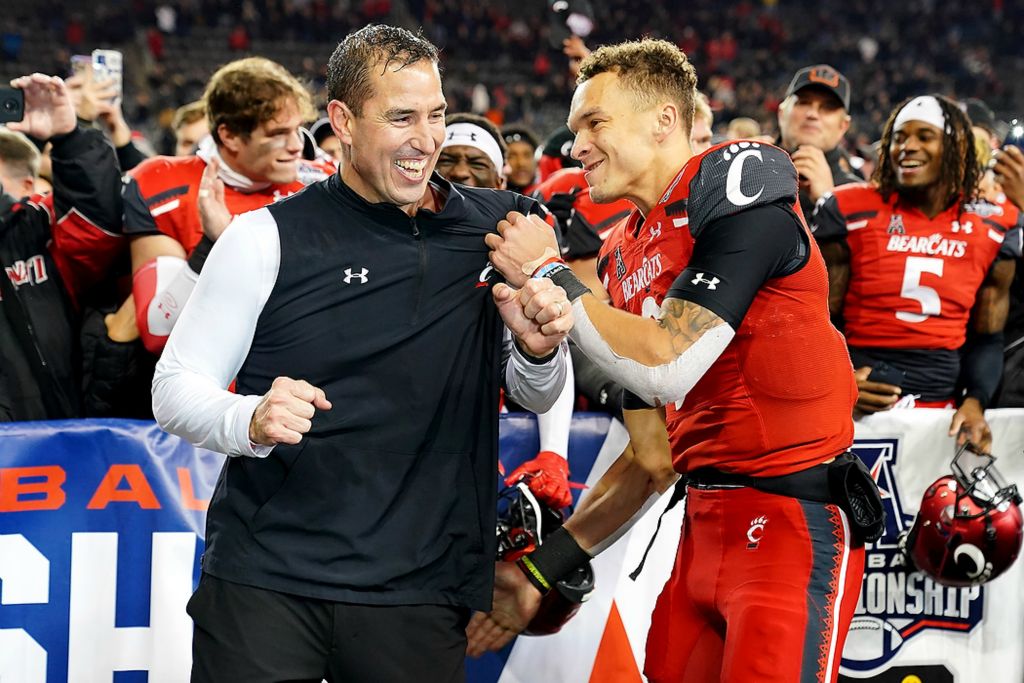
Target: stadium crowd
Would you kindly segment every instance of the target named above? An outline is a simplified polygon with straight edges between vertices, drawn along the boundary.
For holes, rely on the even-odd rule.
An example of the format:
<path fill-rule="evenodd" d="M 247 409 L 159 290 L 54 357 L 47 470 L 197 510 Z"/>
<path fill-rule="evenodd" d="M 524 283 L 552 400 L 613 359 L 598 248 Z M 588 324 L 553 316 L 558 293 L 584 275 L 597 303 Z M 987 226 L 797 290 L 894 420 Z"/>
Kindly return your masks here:
<path fill-rule="evenodd" d="M 857 414 L 917 404 L 958 407 L 953 429 L 968 428 L 976 441 L 987 442 L 984 408 L 1024 405 L 1024 286 L 1020 273 L 1020 210 L 1024 205 L 1024 158 L 1017 148 L 1000 149 L 1009 113 L 1022 105 L 1020 85 L 1010 75 L 1021 57 L 1013 27 L 1021 25 L 1024 8 L 996 1 L 984 8 L 923 0 L 892 5 L 879 0 L 794 4 L 694 0 L 683 14 L 662 3 L 576 3 L 571 9 L 589 17 L 581 40 L 545 4 L 424 0 L 405 3 L 248 0 L 243 3 L 192 1 L 106 4 L 66 11 L 61 4 L 18 2 L 2 23 L 0 72 L 12 77 L 39 71 L 65 80 L 36 76 L 12 82 L 25 92 L 26 119 L 0 128 L 4 278 L 0 321 L 0 420 L 24 420 L 95 416 L 150 417 L 150 384 L 155 363 L 213 244 L 234 215 L 271 203 L 335 173 L 341 144 L 324 115 L 327 54 L 334 39 L 367 22 L 390 21 L 422 26 L 424 35 L 440 46 L 450 113 L 472 113 L 482 118 L 454 120 L 493 137 L 493 144 L 475 141 L 445 155 L 444 175 L 465 184 L 513 189 L 545 203 L 562 237 L 564 256 L 583 281 L 600 291 L 600 244 L 631 206 L 594 203 L 570 153 L 572 136 L 563 125 L 580 57 L 602 43 L 646 35 L 671 39 L 692 57 L 705 97 L 696 105 L 694 151 L 737 138 L 773 142 L 790 153 L 800 175 L 803 217 L 816 230 L 830 268 L 833 322 L 856 339 L 852 349 L 860 392 Z M 995 242 L 962 271 L 914 260 L 914 273 L 857 252 L 865 210 L 891 235 L 924 235 L 953 226 Z M 622 390 L 574 349 L 576 392 L 569 405 L 620 414 Z M 898 102 L 933 92 L 953 98 L 930 100 L 957 124 L 934 135 L 892 131 Z M 71 73 L 72 56 L 99 46 L 124 50 L 123 92 L 89 67 Z M 567 468 L 544 455 L 538 469 L 556 481 L 547 493 L 564 505 Z M 904 279 L 900 296 L 881 301 L 864 279 L 877 266 L 880 279 Z M 567 426 L 556 430 L 544 452 L 566 450 Z M 935 256 L 935 246 L 910 244 L 901 251 Z M 902 313 L 886 310 L 909 303 L 918 309 Z M 971 21 L 983 10 L 992 20 Z"/>
<path fill-rule="evenodd" d="M 591 198 L 580 143 L 563 123 L 582 59 L 595 47 L 639 36 L 666 37 L 692 57 L 700 88 L 689 136 L 673 143 L 696 154 L 719 150 L 728 158 L 767 157 L 796 177 L 785 249 L 758 235 L 745 249 L 779 254 L 778 262 L 753 289 L 793 274 L 819 247 L 829 296 L 814 330 L 835 342 L 826 312 L 847 343 L 837 342 L 844 376 L 848 350 L 853 416 L 917 408 L 952 408 L 949 434 L 988 447 L 987 408 L 1024 407 L 1024 151 L 1004 141 L 1024 94 L 1012 73 L 1024 9 L 996 0 L 982 7 L 917 0 L 894 6 L 871 0 L 800 7 L 771 1 L 734 3 L 724 12 L 708 0 L 690 2 L 684 15 L 663 4 L 569 2 L 563 14 L 547 7 L 450 0 L 344 3 L 247 0 L 102 5 L 92 14 L 64 12 L 57 3 L 18 4 L 3 25 L 0 48 L 26 112 L 0 127 L 0 392 L 0 421 L 109 417 L 150 418 L 212 450 L 245 455 L 303 438 L 314 408 L 329 411 L 331 397 L 300 381 L 250 396 L 294 339 L 291 324 L 273 329 L 250 350 L 236 327 L 220 359 L 207 352 L 221 331 L 194 322 L 218 322 L 207 298 L 214 275 L 200 279 L 211 253 L 214 272 L 239 279 L 241 300 L 278 278 L 308 295 L 295 254 L 311 248 L 289 234 L 288 196 L 309 203 L 365 160 L 352 141 L 362 113 L 325 91 L 340 67 L 317 55 L 334 39 L 369 23 L 407 22 L 440 47 L 448 110 L 436 169 L 405 158 L 394 161 L 404 178 L 437 175 L 441 187 L 533 214 L 555 231 L 561 254 L 520 272 L 567 267 L 596 301 L 631 300 L 656 278 L 653 264 L 607 245 L 628 245 L 644 228 L 657 240 L 663 222 L 644 223 L 624 195 Z M 560 509 L 569 505 L 568 427 L 573 409 L 632 413 L 631 397 L 602 360 L 532 330 L 524 309 L 507 324 L 504 361 L 534 382 L 565 355 L 569 382 L 558 399 L 509 385 L 502 411 L 531 405 L 541 412 L 541 453 L 507 477 L 510 484 L 525 476 L 541 501 Z M 301 325 L 328 318 L 338 336 L 347 329 L 308 296 L 278 297 L 248 308 L 285 311 Z M 375 203 L 372 183 L 345 197 L 345 211 L 409 207 L 416 238 L 419 200 Z M 120 47 L 126 55 L 122 80 L 74 56 L 96 47 Z M 212 377 L 224 388 L 237 380 L 240 395 L 217 415 L 195 400 Z M 284 391 L 301 399 L 309 413 L 274 433 L 273 399 Z M 369 268 L 338 261 L 317 276 L 367 284 Z M 754 203 L 763 192 L 734 180 L 720 182 L 735 207 Z M 265 206 L 281 208 L 281 245 L 268 249 Z M 234 257 L 278 258 L 272 274 L 213 248 L 225 236 Z M 690 281 L 694 289 L 714 290 L 719 280 L 709 268 Z M 338 233 L 323 217 L 316 238 L 337 247 Z M 263 242 L 227 227 L 241 214 Z M 511 341 L 534 333 L 544 341 L 523 351 Z M 639 296 L 632 311 L 653 318 L 647 299 Z M 219 302 L 223 320 L 247 308 Z M 191 298 L 194 314 L 170 337 Z M 795 367 L 801 358 L 775 357 L 777 368 Z M 429 113 L 438 127 L 445 114 L 443 102 Z M 296 367 L 316 360 L 292 350 Z M 700 197 L 682 197 L 696 217 Z M 358 245 L 377 260 L 387 249 Z M 666 204 L 683 171 L 657 204 Z M 362 145 L 378 143 L 363 128 Z M 323 342 L 342 362 L 338 344 Z M 513 189 L 526 198 L 488 190 Z M 984 10 L 987 22 L 968 20 Z"/>

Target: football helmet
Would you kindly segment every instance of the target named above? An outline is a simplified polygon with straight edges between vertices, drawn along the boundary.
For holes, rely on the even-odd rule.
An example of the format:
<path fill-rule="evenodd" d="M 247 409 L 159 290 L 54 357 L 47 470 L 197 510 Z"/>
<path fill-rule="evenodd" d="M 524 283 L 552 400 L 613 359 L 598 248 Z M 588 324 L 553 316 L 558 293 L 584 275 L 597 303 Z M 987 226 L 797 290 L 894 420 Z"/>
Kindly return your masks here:
<path fill-rule="evenodd" d="M 562 525 L 564 519 L 561 512 L 540 503 L 524 480 L 499 492 L 499 515 L 497 523 L 497 556 L 499 560 L 513 562 L 538 547 L 546 536 Z M 581 606 L 590 596 L 594 588 L 594 572 L 589 562 L 568 577 L 559 581 L 543 598 L 537 613 L 523 632 L 527 635 L 545 635 L 558 632 L 579 610 Z"/>
<path fill-rule="evenodd" d="M 1010 567 L 1020 552 L 1024 524 L 1020 507 L 1021 497 L 1016 486 L 1007 482 L 995 467 L 995 457 L 980 451 L 969 442 L 958 448 L 952 463 L 952 474 L 939 478 L 926 489 L 919 511 L 905 540 L 905 550 L 916 568 L 943 585 L 963 587 L 982 584 L 1000 575 Z"/>

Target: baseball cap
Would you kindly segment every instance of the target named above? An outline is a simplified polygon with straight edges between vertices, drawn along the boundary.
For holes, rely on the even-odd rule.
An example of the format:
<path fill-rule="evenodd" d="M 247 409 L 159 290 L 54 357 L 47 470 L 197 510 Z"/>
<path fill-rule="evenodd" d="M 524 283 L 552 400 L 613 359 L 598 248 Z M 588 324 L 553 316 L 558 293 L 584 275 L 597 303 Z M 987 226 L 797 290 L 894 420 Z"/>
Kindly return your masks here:
<path fill-rule="evenodd" d="M 850 101 L 851 91 L 848 79 L 832 66 L 825 64 L 820 64 L 803 68 L 796 72 L 785 93 L 785 98 L 806 87 L 812 86 L 824 89 L 834 94 L 841 102 L 846 110 L 850 110 Z"/>
<path fill-rule="evenodd" d="M 981 127 L 994 134 L 996 133 L 996 119 L 994 114 L 990 107 L 982 100 L 975 98 L 969 98 L 963 104 L 965 112 L 973 125 Z"/>

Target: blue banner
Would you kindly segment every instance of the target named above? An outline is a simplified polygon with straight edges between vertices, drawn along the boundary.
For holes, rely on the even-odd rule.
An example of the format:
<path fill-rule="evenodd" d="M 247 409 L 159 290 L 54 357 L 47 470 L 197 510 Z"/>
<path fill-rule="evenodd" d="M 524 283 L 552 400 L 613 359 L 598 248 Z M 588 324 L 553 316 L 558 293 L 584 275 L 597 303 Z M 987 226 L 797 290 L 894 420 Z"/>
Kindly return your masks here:
<path fill-rule="evenodd" d="M 0 681 L 113 681 L 187 681 L 192 626 L 183 608 L 199 578 L 206 508 L 224 459 L 221 455 L 194 448 L 146 421 L 95 420 L 0 424 Z M 570 438 L 570 466 L 574 480 L 584 481 L 609 428 L 606 415 L 582 415 L 575 418 Z M 507 471 L 536 455 L 539 445 L 534 415 L 502 415 L 501 456 Z M 471 681 L 494 683 L 508 654 L 500 653 L 469 662 Z"/>

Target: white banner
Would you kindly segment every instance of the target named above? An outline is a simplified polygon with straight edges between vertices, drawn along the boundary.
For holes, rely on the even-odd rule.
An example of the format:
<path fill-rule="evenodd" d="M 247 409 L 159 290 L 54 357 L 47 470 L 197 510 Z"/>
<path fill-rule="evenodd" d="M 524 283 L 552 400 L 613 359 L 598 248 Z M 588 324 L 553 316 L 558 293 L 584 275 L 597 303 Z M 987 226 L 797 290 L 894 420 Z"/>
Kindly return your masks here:
<path fill-rule="evenodd" d="M 947 473 L 956 447 L 947 433 L 953 411 L 919 409 L 883 412 L 857 423 L 855 448 L 880 484 L 889 517 L 887 535 L 868 548 L 865 580 L 855 620 L 844 653 L 842 675 L 845 680 L 904 683 L 1024 683 L 1024 563 L 1019 561 L 1005 574 L 983 587 L 956 589 L 939 586 L 916 571 L 906 570 L 896 544 L 899 533 L 908 529 L 927 485 Z M 557 635 L 539 638 L 521 637 L 516 641 L 499 683 L 630 683 L 643 681 L 644 645 L 654 603 L 670 572 L 681 527 L 682 504 L 666 514 L 643 571 L 636 583 L 627 577 L 640 560 L 668 499 L 667 495 L 626 536 L 595 560 L 596 592 L 577 616 Z M 1024 485 L 1024 409 L 988 411 L 999 468 L 1008 480 Z M 623 429 L 615 423 L 586 483 L 593 485 L 622 449 L 626 438 Z"/>

